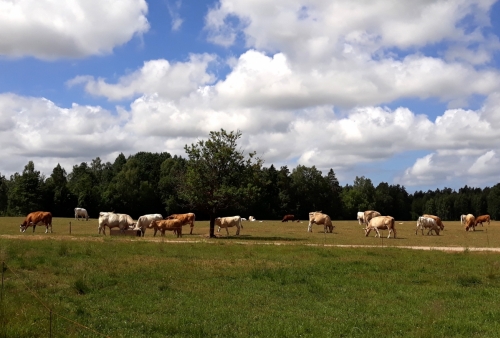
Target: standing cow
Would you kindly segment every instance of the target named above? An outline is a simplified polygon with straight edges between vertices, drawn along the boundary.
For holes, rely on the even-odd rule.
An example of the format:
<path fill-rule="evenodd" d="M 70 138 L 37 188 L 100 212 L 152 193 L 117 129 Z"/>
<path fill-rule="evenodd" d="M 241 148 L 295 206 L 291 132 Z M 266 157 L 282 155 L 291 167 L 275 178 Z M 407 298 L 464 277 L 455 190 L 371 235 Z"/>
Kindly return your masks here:
<path fill-rule="evenodd" d="M 195 214 L 193 213 L 187 213 L 185 214 L 173 214 L 166 217 L 165 219 L 177 219 L 181 221 L 182 225 L 190 224 L 190 233 L 192 236 L 193 227 L 194 229 L 195 219 Z"/>
<path fill-rule="evenodd" d="M 489 226 L 490 224 L 490 215 L 480 215 L 482 216 L 478 216 L 475 220 L 475 226 L 476 226 L 480 223 L 482 227 L 483 226 L 483 222 L 487 222 Z"/>
<path fill-rule="evenodd" d="M 441 230 L 444 230 L 444 225 L 440 217 L 433 215 L 427 214 L 425 214 L 421 216 L 434 219 Z"/>
<path fill-rule="evenodd" d="M 395 223 L 394 218 L 390 216 L 378 216 L 371 219 L 368 225 L 365 229 L 365 236 L 368 236 L 371 230 L 375 230 L 376 232 L 375 238 L 376 237 L 380 237 L 379 229 L 380 230 L 389 230 L 389 234 L 387 238 L 390 238 L 393 231 L 394 235 L 394 238 L 396 238 L 396 234 Z"/>
<path fill-rule="evenodd" d="M 105 228 L 107 225 L 110 230 L 112 228 L 117 227 L 123 232 L 131 227 L 135 227 L 135 223 L 136 224 L 130 216 L 126 214 L 121 214 L 110 212 L 100 212 L 98 222 L 98 229 L 100 235 L 101 232 L 105 235 Z"/>
<path fill-rule="evenodd" d="M 286 215 L 283 217 L 282 222 L 294 221 L 295 220 L 295 216 L 293 214 L 290 214 Z"/>
<path fill-rule="evenodd" d="M 236 231 L 236 235 L 240 235 L 240 228 L 244 228 L 241 222 L 241 217 L 239 216 L 233 216 L 231 217 L 219 217 L 215 219 L 215 225 L 219 227 L 218 228 L 217 232 L 221 232 L 220 231 L 221 228 L 225 228 L 228 236 L 229 236 L 228 228 L 236 226 L 237 230 Z"/>
<path fill-rule="evenodd" d="M 152 221 L 159 220 L 163 220 L 163 216 L 160 214 L 148 214 L 139 217 L 135 226 L 134 230 L 141 230 L 141 236 L 144 237 L 145 235 L 146 227 L 147 229 L 152 222 Z"/>
<path fill-rule="evenodd" d="M 320 211 L 315 211 L 317 212 L 311 212 L 309 213 L 309 217 L 308 232 L 312 232 L 312 225 L 315 224 L 321 225 L 322 223 L 324 226 L 324 232 L 327 233 L 327 232 L 332 233 L 334 227 L 329 216 L 325 214 Z"/>
<path fill-rule="evenodd" d="M 77 208 L 74 209 L 75 215 L 75 219 L 78 220 L 79 220 L 80 217 L 83 218 L 87 221 L 89 220 L 89 217 L 86 209 L 77 207 Z"/>
<path fill-rule="evenodd" d="M 148 228 L 154 228 L 154 234 L 153 236 L 155 237 L 158 230 L 160 231 L 161 235 L 161 236 L 165 236 L 165 230 L 172 231 L 177 235 L 177 238 L 182 237 L 182 224 L 180 220 L 176 219 L 169 219 L 165 220 L 161 219 L 159 220 L 154 220 L 147 225 Z"/>
<path fill-rule="evenodd" d="M 20 226 L 20 232 L 25 232 L 29 226 L 33 226 L 33 232 L 35 232 L 36 225 L 39 223 L 45 224 L 46 228 L 45 234 L 46 232 L 47 234 L 50 226 L 50 233 L 52 233 L 52 215 L 50 212 L 38 211 L 37 212 L 33 212 L 27 215 L 25 219 L 21 225 Z"/>
<path fill-rule="evenodd" d="M 433 218 L 423 217 L 422 216 L 418 218 L 417 222 L 417 226 L 415 232 L 416 235 L 419 229 L 420 229 L 423 235 L 424 228 L 428 228 L 429 230 L 427 234 L 427 235 L 432 234 L 433 229 L 435 231 L 437 235 L 439 235 L 440 229 L 440 228 L 437 223 Z"/>

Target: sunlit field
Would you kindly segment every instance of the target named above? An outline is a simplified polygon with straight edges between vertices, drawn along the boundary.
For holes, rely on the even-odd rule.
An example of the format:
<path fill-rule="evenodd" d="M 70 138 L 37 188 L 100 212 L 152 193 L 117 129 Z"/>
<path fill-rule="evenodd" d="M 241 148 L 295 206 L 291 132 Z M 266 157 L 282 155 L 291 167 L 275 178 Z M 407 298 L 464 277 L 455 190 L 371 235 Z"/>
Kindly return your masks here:
<path fill-rule="evenodd" d="M 167 231 L 163 241 L 208 241 L 221 240 L 242 243 L 324 244 L 333 245 L 369 245 L 392 246 L 448 246 L 471 247 L 500 247 L 500 222 L 492 221 L 490 225 L 478 226 L 475 231 L 466 232 L 459 221 L 445 222 L 445 230 L 438 235 L 428 235 L 426 230 L 423 236 L 420 231 L 415 235 L 416 221 L 396 221 L 397 239 L 387 239 L 388 231 L 381 231 L 381 238 L 375 238 L 374 230 L 366 238 L 362 227 L 355 221 L 332 221 L 335 226 L 333 233 L 324 234 L 322 226 L 314 225 L 312 234 L 307 232 L 308 221 L 294 222 L 286 222 L 265 220 L 252 222 L 242 221 L 243 228 L 239 236 L 235 236 L 236 228 L 229 228 L 229 237 L 224 229 L 217 233 L 218 239 L 208 239 L 209 221 L 196 221 L 193 234 L 189 236 L 189 226 L 183 226 L 183 238 L 177 239 L 172 232 Z M 22 238 L 41 237 L 65 238 L 70 235 L 70 221 L 71 223 L 71 237 L 75 239 L 96 238 L 103 238 L 102 234 L 98 236 L 98 219 L 91 219 L 87 221 L 77 221 L 72 218 L 53 218 L 53 234 L 45 234 L 45 226 L 37 226 L 34 234 L 31 227 L 24 233 L 20 233 L 19 226 L 24 218 L 20 217 L 2 217 L 0 221 L 0 235 L 14 235 Z M 153 229 L 147 229 L 145 238 L 127 237 L 112 237 L 116 240 L 141 241 L 162 240 L 159 233 L 153 238 Z M 105 229 L 108 237 L 109 229 Z"/>
<path fill-rule="evenodd" d="M 208 221 L 196 221 L 193 235 L 185 234 L 179 241 L 170 231 L 161 239 L 148 228 L 145 238 L 97 235 L 97 219 L 86 221 L 57 218 L 53 220 L 53 234 L 44 234 L 45 227 L 29 228 L 26 233 L 19 233 L 20 218 L 0 218 L 0 263 L 5 262 L 4 285 L 0 307 L 0 337 L 175 337 L 461 337 L 470 336 L 497 337 L 500 330 L 500 252 L 471 252 L 472 247 L 500 247 L 499 223 L 493 222 L 473 232 L 465 232 L 459 222 L 445 222 L 445 229 L 440 236 L 415 235 L 415 221 L 397 224 L 398 239 L 366 237 L 357 221 L 335 221 L 334 234 L 324 234 L 321 226 L 313 226 L 313 233 L 307 233 L 307 223 L 272 221 L 245 222 L 240 236 L 235 236 L 235 228 L 230 228 L 228 238 L 223 228 L 217 239 L 208 239 Z M 389 246 L 464 246 L 460 252 L 424 251 L 395 248 Z M 376 247 L 347 248 L 335 245 L 372 245 Z"/>

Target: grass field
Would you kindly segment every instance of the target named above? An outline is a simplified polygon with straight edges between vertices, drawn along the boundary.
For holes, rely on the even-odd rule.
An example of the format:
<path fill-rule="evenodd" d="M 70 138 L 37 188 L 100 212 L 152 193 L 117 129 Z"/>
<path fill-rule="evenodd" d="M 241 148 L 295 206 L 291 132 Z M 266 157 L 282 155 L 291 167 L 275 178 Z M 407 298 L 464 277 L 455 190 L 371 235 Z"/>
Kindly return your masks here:
<path fill-rule="evenodd" d="M 466 233 L 458 222 L 447 222 L 441 236 L 415 235 L 415 221 L 398 224 L 398 239 L 380 239 L 366 236 L 355 221 L 335 222 L 334 234 L 323 234 L 317 225 L 312 233 L 306 233 L 307 223 L 245 222 L 240 236 L 234 236 L 235 229 L 229 229 L 231 236 L 208 240 L 208 222 L 197 221 L 193 235 L 184 235 L 179 242 L 169 231 L 165 238 L 153 238 L 149 229 L 145 238 L 97 236 L 97 221 L 79 222 L 69 219 L 54 219 L 54 234 L 44 234 L 45 227 L 37 227 L 36 232 L 19 233 L 20 218 L 0 218 L 0 259 L 6 263 L 0 323 L 0 337 L 48 337 L 50 328 L 54 337 L 95 337 L 102 335 L 114 337 L 369 337 L 377 336 L 400 337 L 497 337 L 500 330 L 500 255 L 492 252 L 478 253 L 467 250 L 457 253 L 400 249 L 389 246 L 426 246 L 500 247 L 500 232 L 497 221 L 474 232 Z M 335 244 L 378 245 L 373 248 L 341 248 L 330 246 Z M 53 311 L 51 328 L 49 323 L 50 313 L 40 302 L 44 303 Z M 69 235 L 70 220 L 73 234 Z"/>

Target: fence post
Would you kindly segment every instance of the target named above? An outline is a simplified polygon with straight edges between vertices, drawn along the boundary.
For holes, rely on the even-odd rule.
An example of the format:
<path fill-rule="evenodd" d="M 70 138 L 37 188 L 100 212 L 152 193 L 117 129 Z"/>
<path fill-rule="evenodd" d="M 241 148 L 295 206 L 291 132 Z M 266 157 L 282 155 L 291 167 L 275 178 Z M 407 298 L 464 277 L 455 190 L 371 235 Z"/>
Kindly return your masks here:
<path fill-rule="evenodd" d="M 71 229 L 72 231 L 71 226 L 71 220 L 69 223 L 69 233 L 71 236 Z"/>

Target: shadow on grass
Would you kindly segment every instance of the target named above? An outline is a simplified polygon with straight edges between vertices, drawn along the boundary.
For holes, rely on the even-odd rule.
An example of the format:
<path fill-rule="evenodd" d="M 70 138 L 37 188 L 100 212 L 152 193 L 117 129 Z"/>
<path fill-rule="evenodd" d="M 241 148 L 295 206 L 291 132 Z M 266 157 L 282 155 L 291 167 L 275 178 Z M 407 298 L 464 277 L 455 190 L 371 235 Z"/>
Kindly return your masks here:
<path fill-rule="evenodd" d="M 238 236 L 234 235 L 230 235 L 229 237 L 227 236 L 221 236 L 216 238 L 221 240 L 226 239 L 233 239 L 249 241 L 302 241 L 305 239 L 294 238 L 290 238 L 273 236 L 265 237 L 267 236 L 262 236 L 240 235 Z"/>

